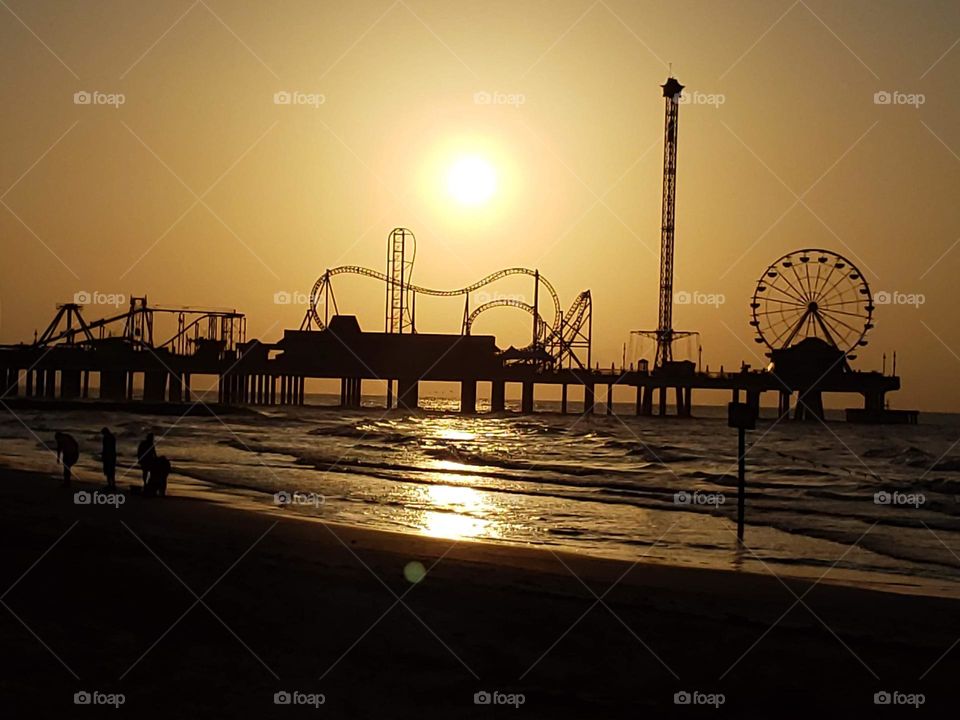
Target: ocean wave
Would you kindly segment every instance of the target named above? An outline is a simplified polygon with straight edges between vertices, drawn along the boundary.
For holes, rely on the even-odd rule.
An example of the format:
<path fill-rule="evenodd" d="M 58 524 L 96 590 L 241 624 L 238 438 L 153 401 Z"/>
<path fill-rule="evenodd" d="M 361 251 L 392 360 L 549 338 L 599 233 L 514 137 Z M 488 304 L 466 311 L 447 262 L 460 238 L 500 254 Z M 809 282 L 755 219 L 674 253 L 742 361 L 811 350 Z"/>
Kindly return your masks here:
<path fill-rule="evenodd" d="M 934 492 L 941 493 L 945 495 L 960 495 L 960 480 L 941 478 L 933 478 L 918 482 L 913 487 Z M 960 503 L 957 503 L 959 510 L 960 508 Z"/>
<path fill-rule="evenodd" d="M 960 472 L 960 457 L 956 456 L 944 458 L 934 464 L 930 469 L 936 471 Z"/>
<path fill-rule="evenodd" d="M 363 439 L 397 445 L 416 444 L 420 440 L 414 435 L 391 431 L 384 431 L 373 428 L 364 429 L 360 426 L 346 426 L 324 427 L 312 429 L 306 433 L 311 436 Z"/>

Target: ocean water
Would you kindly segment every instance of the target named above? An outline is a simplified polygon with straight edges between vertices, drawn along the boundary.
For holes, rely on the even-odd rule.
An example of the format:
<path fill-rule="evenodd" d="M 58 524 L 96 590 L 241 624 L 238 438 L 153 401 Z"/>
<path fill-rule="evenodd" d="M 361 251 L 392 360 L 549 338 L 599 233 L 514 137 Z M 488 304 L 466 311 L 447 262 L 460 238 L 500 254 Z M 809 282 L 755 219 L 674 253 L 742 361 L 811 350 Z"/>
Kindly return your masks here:
<path fill-rule="evenodd" d="M 79 440 L 83 453 L 77 472 L 84 478 L 98 478 L 99 429 L 106 424 L 119 436 L 120 486 L 139 483 L 139 472 L 131 467 L 139 439 L 149 429 L 157 434 L 159 452 L 172 460 L 174 472 L 273 506 L 280 491 L 295 499 L 286 509 L 346 524 L 459 540 L 522 544 L 639 561 L 748 570 L 904 591 L 960 596 L 960 416 L 927 414 L 917 426 L 856 426 L 838 422 L 803 424 L 764 418 L 748 436 L 746 534 L 744 546 L 736 544 L 736 432 L 726 426 L 723 408 L 696 408 L 694 419 L 636 418 L 625 405 L 620 415 L 559 415 L 556 403 L 538 403 L 538 414 L 458 415 L 453 400 L 423 399 L 427 409 L 413 413 L 372 408 L 347 412 L 324 407 L 270 408 L 220 417 L 164 417 L 115 412 L 18 411 L 0 416 L 0 465 L 58 472 L 49 448 L 55 430 L 68 430 Z"/>

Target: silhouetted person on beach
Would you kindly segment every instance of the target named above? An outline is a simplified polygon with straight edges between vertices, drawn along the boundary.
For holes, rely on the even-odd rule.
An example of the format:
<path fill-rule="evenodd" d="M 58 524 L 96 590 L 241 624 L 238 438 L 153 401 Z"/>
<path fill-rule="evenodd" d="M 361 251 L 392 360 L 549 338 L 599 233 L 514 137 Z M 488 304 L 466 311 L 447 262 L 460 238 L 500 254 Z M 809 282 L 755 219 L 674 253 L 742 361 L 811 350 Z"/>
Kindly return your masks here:
<path fill-rule="evenodd" d="M 149 471 L 149 478 L 144 489 L 144 495 L 148 497 L 156 496 L 166 496 L 167 479 L 171 471 L 171 463 L 165 456 L 156 457 L 150 462 Z"/>
<path fill-rule="evenodd" d="M 148 433 L 145 439 L 138 445 L 138 460 L 142 473 L 144 488 L 146 488 L 151 470 L 156 460 L 157 456 L 153 433 Z"/>
<path fill-rule="evenodd" d="M 70 435 L 66 433 L 56 432 L 55 435 L 57 460 L 62 461 L 63 469 L 63 486 L 70 486 L 71 482 L 71 473 L 73 465 L 79 460 L 79 447 L 77 441 Z"/>
<path fill-rule="evenodd" d="M 102 444 L 101 457 L 104 475 L 107 481 L 107 485 L 108 489 L 116 489 L 115 478 L 117 454 L 116 443 L 116 437 L 112 434 L 108 428 L 104 427 L 101 431 L 102 439 Z"/>

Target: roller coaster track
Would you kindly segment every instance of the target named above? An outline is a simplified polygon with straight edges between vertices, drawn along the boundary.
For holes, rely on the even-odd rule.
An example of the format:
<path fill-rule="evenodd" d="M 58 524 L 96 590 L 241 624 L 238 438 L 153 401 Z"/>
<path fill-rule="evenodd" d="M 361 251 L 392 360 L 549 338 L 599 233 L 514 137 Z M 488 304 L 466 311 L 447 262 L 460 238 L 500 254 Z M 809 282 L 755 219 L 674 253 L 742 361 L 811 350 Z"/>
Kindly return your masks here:
<path fill-rule="evenodd" d="M 553 329 L 548 326 L 546 322 L 533 306 L 522 301 L 507 298 L 503 298 L 488 302 L 477 307 L 467 318 L 464 324 L 465 334 L 470 334 L 471 327 L 479 315 L 488 310 L 497 307 L 512 307 L 521 309 L 537 317 L 537 337 L 542 340 L 553 334 Z"/>
<path fill-rule="evenodd" d="M 562 320 L 561 308 L 559 297 L 551 283 L 536 271 L 527 268 L 515 267 L 497 271 L 465 287 L 446 290 L 438 290 L 408 283 L 404 284 L 403 290 L 430 296 L 450 297 L 465 295 L 506 277 L 514 275 L 525 275 L 537 277 L 550 296 L 554 307 L 554 321 L 550 329 L 555 333 L 559 333 Z M 328 270 L 316 282 L 311 290 L 309 300 L 309 313 L 314 323 L 322 330 L 325 326 L 317 308 L 321 298 L 321 291 L 333 275 L 346 274 L 359 275 L 376 279 L 386 283 L 390 282 L 390 278 L 384 273 L 369 268 L 358 266 L 340 266 Z M 482 309 L 499 306 L 521 307 L 533 312 L 532 306 L 516 301 L 506 302 L 495 301 L 483 305 L 472 314 L 476 315 Z"/>
<path fill-rule="evenodd" d="M 476 308 L 467 318 L 464 325 L 465 332 L 469 334 L 473 324 L 480 314 L 495 307 L 512 307 L 521 309 L 532 315 L 536 315 L 538 323 L 538 337 L 543 339 L 547 345 L 553 344 L 560 338 L 567 340 L 567 333 L 561 332 L 558 336 L 556 327 L 551 328 L 533 307 L 527 303 L 518 300 L 503 298 L 488 302 Z M 581 327 L 586 313 L 588 312 L 591 298 L 589 291 L 583 291 L 577 298 L 566 313 L 562 317 L 561 330 L 576 329 Z"/>
<path fill-rule="evenodd" d="M 567 312 L 562 317 L 558 328 L 550 328 L 533 306 L 522 301 L 508 298 L 497 299 L 478 306 L 464 321 L 464 333 L 469 334 L 475 320 L 485 311 L 498 307 L 511 307 L 523 310 L 537 318 L 537 336 L 541 345 L 554 359 L 559 367 L 568 359 L 584 369 L 588 368 L 576 352 L 577 345 L 582 347 L 584 341 L 589 344 L 589 330 L 584 334 L 584 324 L 592 308 L 591 295 L 589 291 L 582 291 Z M 527 351 L 535 349 L 532 343 L 520 350 Z"/>
<path fill-rule="evenodd" d="M 591 309 L 591 295 L 589 290 L 580 293 L 566 314 L 564 320 L 565 326 L 578 328 L 582 325 L 585 314 Z"/>
<path fill-rule="evenodd" d="M 559 333 L 554 333 L 551 341 L 547 343 L 551 353 L 556 359 L 557 365 L 562 367 L 565 361 L 574 362 L 583 369 L 589 369 L 592 328 L 592 297 L 590 291 L 586 290 L 580 293 L 565 315 Z M 577 353 L 577 349 L 587 347 L 586 365 Z M 588 327 L 584 333 L 585 322 Z"/>

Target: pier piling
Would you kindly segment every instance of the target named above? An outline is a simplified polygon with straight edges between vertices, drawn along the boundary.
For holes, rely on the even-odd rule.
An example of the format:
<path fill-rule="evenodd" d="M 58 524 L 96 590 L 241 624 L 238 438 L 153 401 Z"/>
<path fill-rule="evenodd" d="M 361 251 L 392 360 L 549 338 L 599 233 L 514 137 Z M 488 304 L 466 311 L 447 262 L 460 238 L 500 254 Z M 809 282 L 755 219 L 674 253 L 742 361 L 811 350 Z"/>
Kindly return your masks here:
<path fill-rule="evenodd" d="M 397 383 L 398 387 L 398 407 L 411 410 L 419 408 L 419 384 L 417 379 L 406 379 L 400 378 Z"/>
<path fill-rule="evenodd" d="M 460 408 L 460 413 L 471 414 L 476 413 L 476 404 L 477 384 L 476 380 L 470 379 L 461 381 Z"/>
<path fill-rule="evenodd" d="M 501 380 L 493 380 L 491 384 L 491 412 L 503 412 L 505 409 L 505 381 Z"/>
<path fill-rule="evenodd" d="M 526 380 L 522 382 L 521 401 L 521 412 L 524 414 L 532 414 L 534 411 L 534 381 Z"/>
<path fill-rule="evenodd" d="M 595 409 L 595 387 L 593 383 L 584 383 L 584 391 L 583 414 L 592 414 Z"/>

